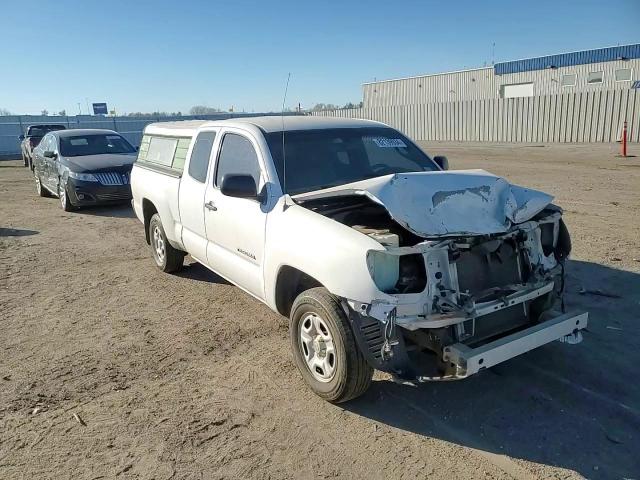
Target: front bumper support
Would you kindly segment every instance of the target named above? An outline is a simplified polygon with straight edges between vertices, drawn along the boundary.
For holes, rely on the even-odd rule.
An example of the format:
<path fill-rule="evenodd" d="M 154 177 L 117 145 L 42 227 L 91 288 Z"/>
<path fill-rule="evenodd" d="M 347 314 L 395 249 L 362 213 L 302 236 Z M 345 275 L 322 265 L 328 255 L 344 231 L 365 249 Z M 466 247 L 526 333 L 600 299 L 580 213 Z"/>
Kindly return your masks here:
<path fill-rule="evenodd" d="M 465 378 L 474 374 L 483 369 L 488 368 L 510 359 L 553 341 L 562 339 L 567 336 L 574 334 L 587 327 L 588 319 L 588 312 L 577 314 L 573 313 L 561 315 L 550 320 L 475 348 L 459 343 L 445 347 L 443 353 L 443 359 L 455 366 L 456 373 L 450 378 Z"/>

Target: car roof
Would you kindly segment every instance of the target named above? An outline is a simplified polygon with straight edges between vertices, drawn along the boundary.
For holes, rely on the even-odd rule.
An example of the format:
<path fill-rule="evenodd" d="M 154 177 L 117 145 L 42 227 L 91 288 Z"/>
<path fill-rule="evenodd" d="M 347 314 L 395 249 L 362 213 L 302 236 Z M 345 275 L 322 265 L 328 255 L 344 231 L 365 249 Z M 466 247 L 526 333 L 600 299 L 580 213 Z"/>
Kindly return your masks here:
<path fill-rule="evenodd" d="M 113 134 L 120 135 L 119 133 L 112 130 L 106 129 L 68 129 L 64 130 L 60 130 L 47 133 L 61 138 L 75 136 L 107 134 Z"/>
<path fill-rule="evenodd" d="M 271 116 L 241 117 L 229 119 L 208 121 L 204 120 L 198 120 L 167 122 L 161 122 L 150 124 L 145 128 L 145 133 L 151 134 L 185 136 L 193 136 L 200 127 L 207 126 L 234 126 L 243 127 L 247 125 L 252 125 L 259 128 L 267 133 L 282 131 L 284 126 L 284 131 L 290 131 L 335 128 L 382 127 L 387 127 L 382 123 L 369 120 L 335 117 L 329 117 L 294 115 L 275 115 Z"/>

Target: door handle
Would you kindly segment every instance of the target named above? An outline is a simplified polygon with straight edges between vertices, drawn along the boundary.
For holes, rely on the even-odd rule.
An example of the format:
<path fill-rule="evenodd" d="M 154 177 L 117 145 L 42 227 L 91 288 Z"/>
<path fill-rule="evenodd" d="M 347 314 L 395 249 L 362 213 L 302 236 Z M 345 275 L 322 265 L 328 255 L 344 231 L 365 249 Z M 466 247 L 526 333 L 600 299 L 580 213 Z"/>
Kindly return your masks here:
<path fill-rule="evenodd" d="M 212 201 L 210 201 L 204 204 L 204 206 L 209 210 L 213 211 L 217 211 L 217 208 Z"/>

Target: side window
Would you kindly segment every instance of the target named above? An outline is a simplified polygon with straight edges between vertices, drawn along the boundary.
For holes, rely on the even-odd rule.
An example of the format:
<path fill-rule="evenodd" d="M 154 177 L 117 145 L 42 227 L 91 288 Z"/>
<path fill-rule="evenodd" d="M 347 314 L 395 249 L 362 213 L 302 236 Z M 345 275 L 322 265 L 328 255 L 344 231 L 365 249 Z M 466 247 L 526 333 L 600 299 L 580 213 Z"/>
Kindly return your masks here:
<path fill-rule="evenodd" d="M 177 139 L 168 137 L 151 137 L 149 146 L 146 155 L 146 161 L 167 167 L 171 167 L 177 144 Z"/>
<path fill-rule="evenodd" d="M 146 161 L 147 159 L 147 154 L 149 149 L 151 137 L 148 135 L 143 135 L 139 148 L 138 155 L 138 161 Z"/>
<path fill-rule="evenodd" d="M 53 151 L 55 150 L 55 146 L 53 141 L 52 140 L 52 136 L 48 135 L 46 135 L 43 139 L 42 141 L 43 145 L 43 151 Z"/>
<path fill-rule="evenodd" d="M 48 136 L 44 136 L 37 146 L 34 148 L 37 149 L 42 150 L 42 152 L 46 151 L 46 146 L 48 143 Z"/>
<path fill-rule="evenodd" d="M 260 169 L 257 155 L 253 146 L 247 138 L 236 134 L 229 133 L 224 136 L 218 161 L 215 183 L 218 187 L 226 174 L 245 174 L 253 177 L 257 187 L 260 185 Z"/>
<path fill-rule="evenodd" d="M 212 148 L 215 137 L 215 132 L 201 132 L 196 138 L 194 146 L 191 155 L 188 172 L 190 176 L 201 183 L 205 183 Z"/>

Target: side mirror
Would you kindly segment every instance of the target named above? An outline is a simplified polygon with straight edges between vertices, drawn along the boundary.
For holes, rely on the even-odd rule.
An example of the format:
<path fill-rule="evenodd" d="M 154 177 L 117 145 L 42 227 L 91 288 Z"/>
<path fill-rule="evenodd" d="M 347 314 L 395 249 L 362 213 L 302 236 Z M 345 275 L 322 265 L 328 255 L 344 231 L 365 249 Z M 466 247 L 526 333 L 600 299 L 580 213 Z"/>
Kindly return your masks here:
<path fill-rule="evenodd" d="M 257 188 L 254 178 L 250 175 L 242 174 L 228 174 L 223 177 L 220 187 L 222 195 L 231 197 L 248 199 L 262 201 L 262 195 L 258 195 Z"/>
<path fill-rule="evenodd" d="M 57 154 L 55 152 L 51 151 L 46 151 L 43 153 L 44 157 L 49 158 L 56 158 L 57 156 Z"/>
<path fill-rule="evenodd" d="M 449 165 L 447 157 L 443 156 L 435 156 L 433 159 L 436 164 L 443 170 L 447 170 L 449 169 Z"/>
<path fill-rule="evenodd" d="M 19 140 L 22 141 L 26 138 L 24 134 L 22 134 L 19 136 Z"/>

